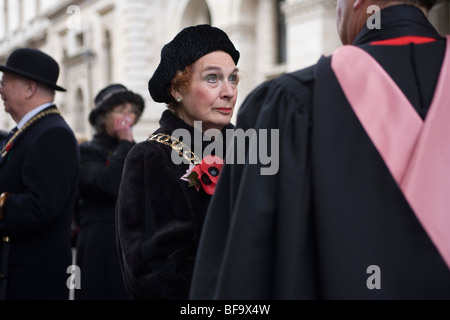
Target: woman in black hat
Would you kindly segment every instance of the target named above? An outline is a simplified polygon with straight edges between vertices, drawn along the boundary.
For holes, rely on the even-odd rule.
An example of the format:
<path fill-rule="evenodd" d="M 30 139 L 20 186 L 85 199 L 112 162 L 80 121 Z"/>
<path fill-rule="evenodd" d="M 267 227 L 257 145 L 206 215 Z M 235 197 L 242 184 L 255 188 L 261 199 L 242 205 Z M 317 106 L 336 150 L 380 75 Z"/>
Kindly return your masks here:
<path fill-rule="evenodd" d="M 125 159 L 128 153 L 135 144 L 133 137 L 132 128 L 139 120 L 145 107 L 143 98 L 138 94 L 134 93 L 121 84 L 113 84 L 100 91 L 95 99 L 95 107 L 89 115 L 89 121 L 96 131 L 93 140 L 80 144 L 81 164 L 79 187 L 80 197 L 78 221 L 80 229 L 77 239 L 77 252 L 76 263 L 80 268 L 82 274 L 81 281 L 81 289 L 76 291 L 75 299 L 86 300 L 101 300 L 129 299 L 123 281 L 118 258 L 115 236 L 115 205 Z"/>
<path fill-rule="evenodd" d="M 218 178 L 224 157 L 226 133 L 234 128 L 230 123 L 237 97 L 239 53 L 223 30 L 208 25 L 198 25 L 183 29 L 175 38 L 162 49 L 160 64 L 149 82 L 149 92 L 156 102 L 165 103 L 168 107 L 160 119 L 160 128 L 146 141 L 135 146 L 127 156 L 117 204 L 117 236 L 121 264 L 127 288 L 133 299 L 157 299 L 174 300 L 187 299 L 189 291 L 197 247 L 205 215 Z M 213 149 L 212 140 L 217 143 Z"/>

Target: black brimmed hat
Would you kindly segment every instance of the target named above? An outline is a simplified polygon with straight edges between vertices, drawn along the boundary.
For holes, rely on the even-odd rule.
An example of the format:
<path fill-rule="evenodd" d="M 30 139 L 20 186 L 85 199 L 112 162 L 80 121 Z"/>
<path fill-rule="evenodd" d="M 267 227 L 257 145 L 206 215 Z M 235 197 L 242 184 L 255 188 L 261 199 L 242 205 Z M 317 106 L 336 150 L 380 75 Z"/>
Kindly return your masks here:
<path fill-rule="evenodd" d="M 98 123 L 98 119 L 100 115 L 105 114 L 112 110 L 115 106 L 128 102 L 133 103 L 137 106 L 138 110 L 136 116 L 136 123 L 138 122 L 143 112 L 145 107 L 145 103 L 142 96 L 127 89 L 124 85 L 120 84 L 112 84 L 101 90 L 97 95 L 94 100 L 95 104 L 95 108 L 90 112 L 89 117 L 89 122 L 95 127 Z"/>
<path fill-rule="evenodd" d="M 31 48 L 20 48 L 13 51 L 7 60 L 5 65 L 0 65 L 0 72 L 9 72 L 45 85 L 54 90 L 61 91 L 67 91 L 56 84 L 59 76 L 59 65 L 52 57 L 39 50 Z"/>
<path fill-rule="evenodd" d="M 236 65 L 239 60 L 240 54 L 235 47 L 225 32 L 217 28 L 207 24 L 202 24 L 185 28 L 175 36 L 173 40 L 164 46 L 161 52 L 161 60 L 159 65 L 148 84 L 149 91 L 154 101 L 164 103 L 169 103 L 170 99 L 168 91 L 171 81 L 175 76 L 178 71 L 183 71 L 185 67 L 192 64 L 206 54 L 216 51 L 223 51 L 228 53 L 232 58 Z"/>

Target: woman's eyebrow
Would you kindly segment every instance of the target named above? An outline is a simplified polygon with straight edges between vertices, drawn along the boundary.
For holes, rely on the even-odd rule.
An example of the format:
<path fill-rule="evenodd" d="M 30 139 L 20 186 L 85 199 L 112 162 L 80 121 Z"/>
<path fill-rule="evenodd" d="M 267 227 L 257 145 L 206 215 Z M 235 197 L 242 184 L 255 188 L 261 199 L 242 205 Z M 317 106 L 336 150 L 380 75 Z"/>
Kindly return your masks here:
<path fill-rule="evenodd" d="M 222 68 L 218 66 L 207 66 L 203 71 L 203 72 L 212 71 L 222 71 Z M 240 69 L 236 67 L 233 71 L 232 73 L 238 72 L 239 70 Z"/>

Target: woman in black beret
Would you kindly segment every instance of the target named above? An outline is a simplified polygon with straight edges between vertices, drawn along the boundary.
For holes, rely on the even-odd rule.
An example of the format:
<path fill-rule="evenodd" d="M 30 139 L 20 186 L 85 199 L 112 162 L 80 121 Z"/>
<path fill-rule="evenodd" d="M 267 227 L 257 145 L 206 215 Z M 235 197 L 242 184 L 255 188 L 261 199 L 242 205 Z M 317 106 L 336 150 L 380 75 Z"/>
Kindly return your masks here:
<path fill-rule="evenodd" d="M 226 134 L 232 132 L 234 127 L 230 122 L 233 114 L 238 92 L 237 88 L 239 80 L 237 64 L 239 59 L 239 53 L 223 30 L 207 25 L 198 25 L 183 29 L 177 36 L 162 49 L 160 63 L 149 82 L 149 93 L 156 102 L 165 103 L 168 108 L 159 120 L 160 128 L 146 141 L 136 145 L 127 156 L 117 204 L 117 236 L 120 260 L 127 288 L 133 299 L 149 299 L 182 300 L 188 299 L 190 285 L 197 247 L 206 212 L 223 164 Z"/>
<path fill-rule="evenodd" d="M 77 239 L 77 249 L 76 264 L 80 267 L 81 275 L 81 289 L 75 291 L 75 300 L 105 300 L 130 299 L 124 285 L 122 274 L 119 263 L 115 235 L 115 206 L 125 160 L 127 154 L 135 144 L 133 137 L 132 128 L 139 120 L 144 110 L 145 105 L 142 97 L 120 84 L 114 84 L 108 86 L 99 92 L 95 99 L 95 107 L 89 115 L 89 121 L 96 131 L 93 140 L 80 144 L 81 166 L 79 185 L 80 198 L 78 220 L 80 230 Z"/>

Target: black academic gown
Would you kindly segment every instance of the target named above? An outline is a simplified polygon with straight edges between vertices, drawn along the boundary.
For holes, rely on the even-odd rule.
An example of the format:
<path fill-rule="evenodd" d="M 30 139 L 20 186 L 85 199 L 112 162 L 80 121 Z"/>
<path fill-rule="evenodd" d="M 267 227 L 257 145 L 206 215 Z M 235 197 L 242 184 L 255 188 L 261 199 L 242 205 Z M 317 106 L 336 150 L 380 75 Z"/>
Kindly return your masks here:
<path fill-rule="evenodd" d="M 50 114 L 36 121 L 19 135 L 9 153 L 0 164 L 0 193 L 9 192 L 4 211 L 4 220 L 0 221 L 0 237 L 10 236 L 10 244 L 8 286 L 6 300 L 69 300 L 69 275 L 68 270 L 72 263 L 71 242 L 70 244 L 71 224 L 79 174 L 79 149 L 74 134 L 63 118 L 57 114 Z M 43 111 L 57 108 L 53 106 Z"/>
<path fill-rule="evenodd" d="M 278 78 L 262 84 L 247 97 L 238 115 L 237 129 L 279 129 L 279 170 L 276 175 L 264 176 L 260 174 L 261 165 L 243 164 L 226 164 L 206 217 L 189 298 L 195 299 L 450 299 L 450 271 L 413 212 L 376 149 L 348 103 L 331 69 L 329 57 L 322 57 L 316 65 Z M 382 10 L 382 30 L 363 29 L 354 44 L 368 51 L 386 70 L 424 118 L 431 102 L 445 50 L 445 40 L 440 37 L 420 10 L 412 6 L 400 5 Z M 432 37 L 439 40 L 430 44 L 398 46 L 371 46 L 371 41 L 389 39 L 407 35 Z"/>

